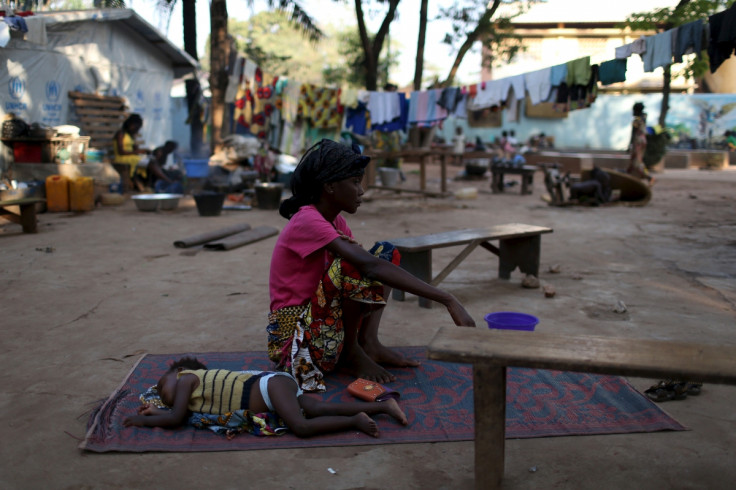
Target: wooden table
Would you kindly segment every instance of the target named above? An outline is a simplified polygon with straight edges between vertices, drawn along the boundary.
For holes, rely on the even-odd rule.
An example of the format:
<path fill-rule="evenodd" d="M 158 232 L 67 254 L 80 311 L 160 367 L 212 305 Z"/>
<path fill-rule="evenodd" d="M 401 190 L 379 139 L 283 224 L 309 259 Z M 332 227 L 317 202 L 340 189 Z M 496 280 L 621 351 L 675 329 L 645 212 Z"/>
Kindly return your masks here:
<path fill-rule="evenodd" d="M 506 372 L 508 366 L 664 379 L 676 379 L 728 384 L 736 384 L 736 346 L 714 345 L 651 340 L 550 334 L 535 332 L 480 328 L 442 327 L 428 346 L 428 357 L 435 360 L 473 364 L 473 372 L 475 427 L 475 488 L 484 490 L 499 488 L 503 479 L 505 451 Z"/>
<path fill-rule="evenodd" d="M 36 204 L 45 201 L 43 198 L 31 197 L 26 198 L 5 200 L 0 201 L 0 216 L 14 223 L 21 225 L 24 233 L 37 233 Z"/>
<path fill-rule="evenodd" d="M 443 151 L 430 148 L 418 148 L 416 149 L 407 149 L 395 151 L 386 151 L 366 150 L 365 154 L 371 157 L 371 161 L 366 170 L 367 187 L 391 190 L 402 192 L 418 192 L 429 195 L 436 196 L 443 196 L 447 194 L 447 157 L 453 154 Z M 419 189 L 408 189 L 401 187 L 388 187 L 375 185 L 376 174 L 377 173 L 375 159 L 401 158 L 403 157 L 410 157 L 419 158 L 420 170 L 420 178 Z M 434 159 L 439 159 L 441 173 L 440 192 L 428 191 L 426 183 L 426 165 L 436 160 Z"/>
<path fill-rule="evenodd" d="M 525 165 L 516 167 L 504 165 L 495 165 L 491 167 L 492 178 L 491 181 L 491 189 L 493 193 L 500 193 L 504 192 L 504 176 L 508 174 L 511 175 L 521 175 L 521 194 L 523 195 L 532 193 L 533 185 L 533 176 L 537 169 L 536 166 Z"/>

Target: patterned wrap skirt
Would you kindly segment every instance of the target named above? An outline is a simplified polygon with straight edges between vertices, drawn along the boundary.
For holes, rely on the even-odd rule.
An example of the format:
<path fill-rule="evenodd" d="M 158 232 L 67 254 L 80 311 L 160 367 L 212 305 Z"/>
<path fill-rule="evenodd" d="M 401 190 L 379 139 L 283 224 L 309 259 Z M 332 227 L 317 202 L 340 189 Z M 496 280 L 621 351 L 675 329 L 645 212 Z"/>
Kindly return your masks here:
<path fill-rule="evenodd" d="M 277 369 L 291 373 L 304 391 L 326 391 L 323 374 L 336 368 L 344 343 L 344 329 L 342 317 L 344 299 L 369 304 L 385 305 L 384 284 L 363 277 L 355 267 L 341 257 L 335 256 L 330 262 L 309 302 L 304 305 L 286 307 L 269 313 L 268 338 L 268 356 L 275 364 Z M 400 254 L 390 242 L 377 242 L 369 252 L 376 256 L 399 266 Z"/>

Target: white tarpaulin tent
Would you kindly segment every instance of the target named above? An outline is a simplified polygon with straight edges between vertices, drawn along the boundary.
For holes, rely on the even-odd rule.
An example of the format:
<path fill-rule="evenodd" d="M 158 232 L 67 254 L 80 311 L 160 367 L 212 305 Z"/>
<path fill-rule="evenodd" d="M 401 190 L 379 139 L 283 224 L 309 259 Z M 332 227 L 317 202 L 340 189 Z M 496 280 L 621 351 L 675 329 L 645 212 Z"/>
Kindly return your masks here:
<path fill-rule="evenodd" d="M 24 18 L 29 31 L 10 30 L 10 39 L 4 47 L 0 47 L 0 121 L 10 112 L 30 124 L 36 122 L 51 126 L 76 123 L 75 114 L 67 94 L 71 91 L 126 97 L 130 112 L 137 112 L 144 118 L 144 126 L 140 134 L 148 146 L 156 146 L 173 137 L 170 117 L 170 92 L 173 80 L 195 70 L 197 61 L 175 46 L 131 9 L 101 9 L 80 11 L 42 12 Z"/>

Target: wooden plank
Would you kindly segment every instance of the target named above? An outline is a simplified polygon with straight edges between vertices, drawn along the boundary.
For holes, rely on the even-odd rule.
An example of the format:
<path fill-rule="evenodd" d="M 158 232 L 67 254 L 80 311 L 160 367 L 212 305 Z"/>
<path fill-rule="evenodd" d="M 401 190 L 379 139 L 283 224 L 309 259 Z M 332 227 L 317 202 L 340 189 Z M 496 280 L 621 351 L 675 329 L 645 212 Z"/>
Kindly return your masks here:
<path fill-rule="evenodd" d="M 705 382 L 736 384 L 736 346 L 639 339 L 564 335 L 535 332 L 479 328 L 443 327 L 437 333 L 428 348 L 429 358 L 444 361 L 471 363 L 487 363 L 494 366 L 511 366 L 641 377 L 689 379 Z"/>
<path fill-rule="evenodd" d="M 551 228 L 515 223 L 482 228 L 458 230 L 412 237 L 401 237 L 389 241 L 402 251 L 418 251 L 428 249 L 446 247 L 468 243 L 474 240 L 486 241 L 491 240 L 500 240 L 508 238 L 518 238 L 554 232 Z"/>
<path fill-rule="evenodd" d="M 478 246 L 481 242 L 481 240 L 474 240 L 469 243 L 463 251 L 459 254 L 431 281 L 430 285 L 436 286 L 440 283 Z"/>
<path fill-rule="evenodd" d="M 475 430 L 475 488 L 479 490 L 488 490 L 500 488 L 505 468 L 505 426 L 506 404 L 506 368 L 480 363 L 473 365 L 473 387 Z"/>
<path fill-rule="evenodd" d="M 127 117 L 127 113 L 120 109 L 92 108 L 81 108 L 77 107 L 79 108 L 75 108 L 76 113 L 81 117 L 93 117 L 97 119 L 104 119 L 121 120 Z"/>
<path fill-rule="evenodd" d="M 69 91 L 68 96 L 73 99 L 93 100 L 102 101 L 116 101 L 120 103 L 125 104 L 127 100 L 123 97 L 111 96 L 106 96 L 76 91 Z"/>

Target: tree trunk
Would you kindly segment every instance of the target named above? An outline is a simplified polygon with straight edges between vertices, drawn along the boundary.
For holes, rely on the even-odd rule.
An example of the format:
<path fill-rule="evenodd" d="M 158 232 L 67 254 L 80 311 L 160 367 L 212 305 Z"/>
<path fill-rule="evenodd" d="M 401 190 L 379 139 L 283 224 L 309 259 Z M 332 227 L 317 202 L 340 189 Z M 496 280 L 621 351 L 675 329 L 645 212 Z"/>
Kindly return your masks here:
<path fill-rule="evenodd" d="M 210 146 L 213 153 L 219 150 L 222 145 L 222 129 L 225 111 L 225 93 L 228 81 L 227 64 L 229 58 L 230 46 L 227 23 L 228 19 L 226 0 L 211 0 L 210 7 L 211 26 L 210 63 L 211 121 L 211 137 Z"/>
<path fill-rule="evenodd" d="M 355 0 L 356 19 L 358 23 L 359 33 L 363 49 L 366 68 L 365 81 L 366 89 L 370 91 L 377 91 L 378 69 L 380 53 L 382 49 L 384 41 L 389 31 L 390 24 L 394 18 L 396 10 L 400 0 L 389 0 L 389 8 L 379 29 L 372 42 L 369 40 L 364 20 L 364 16 L 361 0 Z"/>
<path fill-rule="evenodd" d="M 468 36 L 461 46 L 445 81 L 441 83 L 441 87 L 448 87 L 452 85 L 460 65 L 464 57 L 473 45 L 480 37 L 480 33 L 487 29 L 493 16 L 501 3 L 501 0 L 494 0 L 490 8 L 487 8 L 486 10 L 479 20 L 475 28 Z"/>
<path fill-rule="evenodd" d="M 190 153 L 195 156 L 200 156 L 202 151 L 203 135 L 203 123 L 201 119 L 202 113 L 200 102 L 202 96 L 202 92 L 198 77 L 197 71 L 195 69 L 194 78 L 185 80 L 186 96 L 188 111 L 188 119 L 190 126 Z M 196 14 L 196 0 L 182 0 L 184 50 L 193 58 L 198 61 L 197 47 Z"/>
<path fill-rule="evenodd" d="M 664 128 L 666 127 L 665 123 L 667 114 L 669 107 L 669 101 L 671 90 L 671 65 L 667 65 L 663 67 L 663 78 L 662 99 L 660 113 L 658 123 L 660 127 Z"/>
<path fill-rule="evenodd" d="M 425 44 L 426 30 L 427 20 L 428 0 L 422 0 L 420 10 L 419 28 L 415 69 L 413 88 L 415 91 L 419 91 L 421 87 L 423 68 L 423 63 Z"/>

